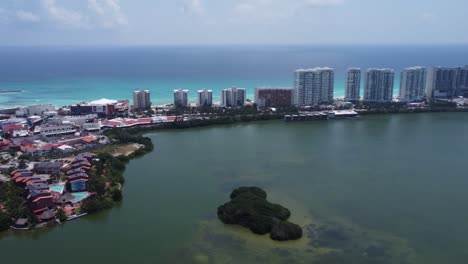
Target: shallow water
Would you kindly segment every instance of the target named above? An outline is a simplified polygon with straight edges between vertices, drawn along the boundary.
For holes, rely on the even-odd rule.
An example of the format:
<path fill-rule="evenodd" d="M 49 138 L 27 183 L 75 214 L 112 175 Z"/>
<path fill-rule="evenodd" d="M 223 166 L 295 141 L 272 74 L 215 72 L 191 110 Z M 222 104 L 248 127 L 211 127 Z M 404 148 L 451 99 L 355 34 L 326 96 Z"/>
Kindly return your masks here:
<path fill-rule="evenodd" d="M 442 113 L 375 116 L 363 117 L 359 120 L 343 120 L 301 123 L 286 123 L 278 121 L 155 133 L 149 135 L 155 142 L 155 151 L 130 163 L 127 169 L 123 203 L 117 208 L 71 222 L 56 228 L 4 236 L 0 241 L 2 260 L 15 263 L 48 262 L 48 257 L 37 257 L 46 253 L 70 263 L 82 263 L 84 258 L 89 263 L 367 263 L 465 263 L 468 258 L 468 223 L 466 158 L 468 154 L 468 113 Z M 230 190 L 243 185 L 257 185 L 267 190 L 270 201 L 284 205 L 292 211 L 291 221 L 304 226 L 306 236 L 299 241 L 283 243 L 273 242 L 266 236 L 257 236 L 242 228 L 222 225 L 216 218 L 216 207 L 229 200 Z M 338 239 L 325 241 L 314 235 L 322 228 L 330 228 Z"/>

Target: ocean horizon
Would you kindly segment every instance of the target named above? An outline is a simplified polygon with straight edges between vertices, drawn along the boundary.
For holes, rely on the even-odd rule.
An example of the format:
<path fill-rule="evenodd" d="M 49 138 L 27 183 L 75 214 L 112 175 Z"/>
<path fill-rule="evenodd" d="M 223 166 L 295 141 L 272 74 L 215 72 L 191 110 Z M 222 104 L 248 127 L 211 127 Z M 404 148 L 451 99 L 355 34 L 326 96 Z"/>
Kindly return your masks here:
<path fill-rule="evenodd" d="M 270 86 L 293 87 L 293 73 L 298 68 L 329 67 L 335 68 L 335 97 L 343 97 L 345 90 L 345 76 L 347 67 L 360 67 L 364 70 L 371 67 L 382 67 L 395 69 L 394 95 L 399 93 L 400 69 L 413 66 L 443 66 L 452 67 L 467 65 L 468 45 L 414 45 L 390 46 L 374 45 L 282 46 L 240 45 L 238 46 L 135 46 L 87 47 L 71 46 L 0 47 L 0 90 L 19 90 L 23 92 L 7 93 L 0 93 L 0 107 L 5 107 L 49 103 L 59 106 L 63 106 L 102 98 L 117 99 L 131 99 L 133 91 L 137 89 L 150 89 L 152 103 L 156 105 L 173 102 L 173 89 L 188 89 L 191 103 L 196 101 L 196 90 L 207 88 L 213 90 L 214 101 L 219 101 L 221 89 L 232 87 L 247 88 L 247 99 L 253 99 L 255 87 Z M 365 79 L 363 74 L 361 90 Z"/>

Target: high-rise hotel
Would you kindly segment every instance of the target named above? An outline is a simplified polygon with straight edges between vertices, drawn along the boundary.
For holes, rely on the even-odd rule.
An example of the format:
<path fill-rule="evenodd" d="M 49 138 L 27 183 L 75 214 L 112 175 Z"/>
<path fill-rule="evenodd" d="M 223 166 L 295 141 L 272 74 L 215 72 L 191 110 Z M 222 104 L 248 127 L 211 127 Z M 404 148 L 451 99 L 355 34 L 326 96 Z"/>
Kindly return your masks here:
<path fill-rule="evenodd" d="M 349 68 L 347 72 L 345 100 L 351 102 L 357 102 L 360 100 L 361 78 L 361 69 L 359 68 Z"/>
<path fill-rule="evenodd" d="M 394 70 L 386 68 L 384 69 L 369 68 L 366 73 L 366 77 L 364 93 L 364 101 L 371 102 L 391 102 L 393 98 L 394 74 Z"/>
<path fill-rule="evenodd" d="M 138 110 L 149 109 L 151 106 L 150 98 L 150 94 L 149 90 L 137 90 L 133 92 L 133 108 L 136 110 Z"/>
<path fill-rule="evenodd" d="M 300 69 L 295 71 L 295 78 L 294 85 L 295 91 L 294 100 L 296 106 L 309 106 L 316 105 L 333 102 L 334 86 L 334 68 L 318 68 L 306 69 Z"/>
<path fill-rule="evenodd" d="M 174 105 L 177 107 L 185 107 L 189 106 L 188 97 L 189 90 L 184 90 L 178 89 L 180 90 L 174 90 Z"/>
<path fill-rule="evenodd" d="M 421 100 L 425 96 L 426 82 L 426 67 L 416 66 L 418 67 L 412 67 L 403 69 L 401 73 L 400 88 L 400 92 L 399 96 L 400 102 L 411 102 Z"/>
<path fill-rule="evenodd" d="M 197 93 L 197 103 L 199 107 L 211 107 L 212 105 L 212 90 L 202 89 L 204 90 L 198 90 Z"/>
<path fill-rule="evenodd" d="M 227 89 L 223 89 L 221 92 L 221 106 L 224 107 L 237 107 L 242 106 L 245 104 L 246 98 L 246 89 L 242 88 L 229 88 Z"/>
<path fill-rule="evenodd" d="M 433 99 L 448 99 L 460 96 L 468 97 L 468 66 L 463 67 L 452 68 L 438 67 L 430 67 L 428 73 L 427 94 L 428 98 Z"/>

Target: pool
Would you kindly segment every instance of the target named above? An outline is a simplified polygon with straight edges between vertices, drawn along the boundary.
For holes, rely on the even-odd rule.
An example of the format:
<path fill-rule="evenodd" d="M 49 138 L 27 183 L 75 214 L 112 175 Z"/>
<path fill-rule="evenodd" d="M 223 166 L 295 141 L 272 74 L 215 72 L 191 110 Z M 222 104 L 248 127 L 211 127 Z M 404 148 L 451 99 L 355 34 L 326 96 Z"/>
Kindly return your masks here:
<path fill-rule="evenodd" d="M 57 193 L 62 194 L 64 190 L 65 186 L 65 183 L 60 183 L 58 184 L 57 184 L 49 186 L 49 190 Z"/>
<path fill-rule="evenodd" d="M 73 202 L 73 203 L 77 203 L 87 198 L 88 197 L 88 193 L 86 192 L 78 192 L 76 193 L 71 193 L 71 195 L 75 198 Z"/>

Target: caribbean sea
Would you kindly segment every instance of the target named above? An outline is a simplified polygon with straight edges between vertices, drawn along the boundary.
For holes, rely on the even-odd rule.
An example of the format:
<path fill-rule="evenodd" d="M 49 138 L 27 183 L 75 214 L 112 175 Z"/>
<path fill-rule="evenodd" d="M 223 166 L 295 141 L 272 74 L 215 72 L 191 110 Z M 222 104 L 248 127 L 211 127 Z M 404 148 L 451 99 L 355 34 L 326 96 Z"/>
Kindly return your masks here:
<path fill-rule="evenodd" d="M 260 86 L 293 86 L 293 73 L 295 69 L 323 66 L 335 67 L 335 97 L 344 96 L 344 79 L 347 67 L 392 67 L 396 70 L 395 88 L 394 92 L 398 94 L 399 84 L 399 73 L 402 68 L 418 65 L 462 66 L 468 63 L 468 45 L 422 46 L 333 46 L 184 46 L 168 47 L 164 46 L 116 47 L 0 47 L 0 91 L 11 90 L 21 90 L 21 92 L 0 93 L 0 107 L 49 103 L 59 106 L 73 104 L 78 102 L 103 98 L 116 99 L 131 99 L 133 89 L 150 89 L 152 104 L 172 103 L 172 90 L 181 88 L 190 90 L 190 99 L 193 103 L 196 99 L 196 90 L 204 88 L 212 89 L 215 102 L 219 100 L 220 90 L 229 87 L 240 87 L 247 88 L 247 97 L 253 100 L 254 88 Z"/>

